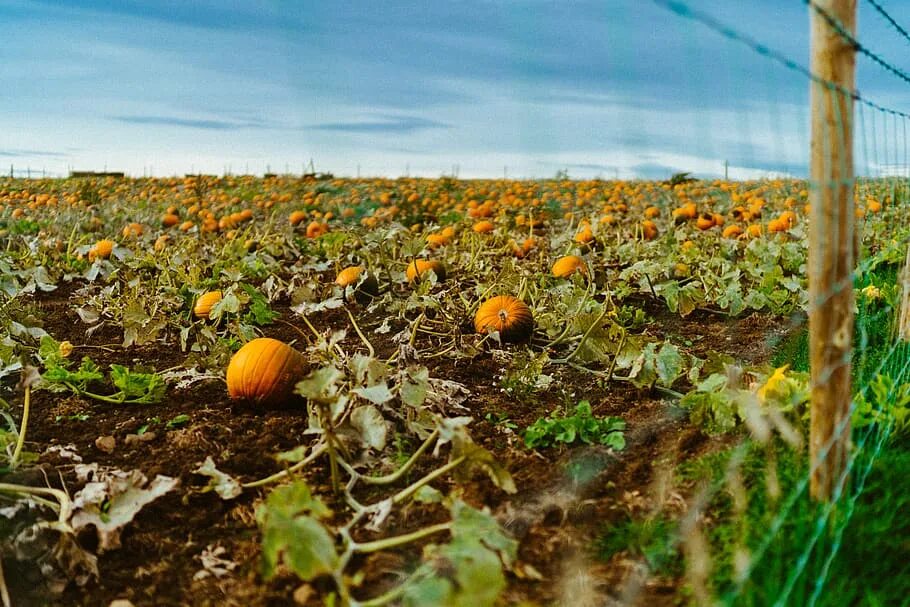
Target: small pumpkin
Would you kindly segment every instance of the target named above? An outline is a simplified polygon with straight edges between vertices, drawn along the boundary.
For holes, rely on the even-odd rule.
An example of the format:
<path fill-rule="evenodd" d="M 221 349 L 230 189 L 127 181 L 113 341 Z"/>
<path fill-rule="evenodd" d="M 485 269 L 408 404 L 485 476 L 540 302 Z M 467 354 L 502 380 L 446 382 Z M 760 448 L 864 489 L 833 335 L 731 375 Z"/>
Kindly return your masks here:
<path fill-rule="evenodd" d="M 736 225 L 730 225 L 723 230 L 722 236 L 725 238 L 734 238 L 738 237 L 742 235 L 743 231 L 741 227 Z"/>
<path fill-rule="evenodd" d="M 407 279 L 412 283 L 425 273 L 431 270 L 435 273 L 439 281 L 445 280 L 446 272 L 444 267 L 441 262 L 434 260 L 416 259 L 407 266 L 406 273 Z"/>
<path fill-rule="evenodd" d="M 339 272 L 334 283 L 343 288 L 345 299 L 348 293 L 348 288 L 355 289 L 355 297 L 359 302 L 367 301 L 372 297 L 378 295 L 378 284 L 375 278 L 367 273 L 361 283 L 361 277 L 365 272 L 364 266 L 350 266 Z"/>
<path fill-rule="evenodd" d="M 645 220 L 641 222 L 642 235 L 645 240 L 652 240 L 658 236 L 658 230 L 655 223 L 650 220 Z"/>
<path fill-rule="evenodd" d="M 328 224 L 323 222 L 313 221 L 307 226 L 306 233 L 307 238 L 317 238 L 323 235 L 328 232 Z"/>
<path fill-rule="evenodd" d="M 96 242 L 94 246 L 88 251 L 88 257 L 90 260 L 99 259 L 105 259 L 109 258 L 113 251 L 115 244 L 114 242 L 108 239 L 104 239 Z"/>
<path fill-rule="evenodd" d="M 476 233 L 488 233 L 494 230 L 495 226 L 492 221 L 484 220 L 476 223 L 472 226 L 472 230 Z"/>
<path fill-rule="evenodd" d="M 175 226 L 179 223 L 180 219 L 178 215 L 172 213 L 168 213 L 163 215 L 161 223 L 165 227 L 171 227 Z"/>
<path fill-rule="evenodd" d="M 579 244 L 588 244 L 594 241 L 594 235 L 590 225 L 586 223 L 582 225 L 578 232 L 575 234 L 574 241 Z"/>
<path fill-rule="evenodd" d="M 531 310 L 525 303 L 515 297 L 507 295 L 502 295 L 491 298 L 479 307 L 474 320 L 475 330 L 479 333 L 486 333 L 498 330 L 500 338 L 503 342 L 520 342 L 530 338 L 534 328 L 534 322 Z"/>
<path fill-rule="evenodd" d="M 713 228 L 715 225 L 715 223 L 713 215 L 708 213 L 702 213 L 696 221 L 696 227 L 700 230 L 707 230 Z"/>
<path fill-rule="evenodd" d="M 564 278 L 570 276 L 576 272 L 583 274 L 587 274 L 587 269 L 584 261 L 581 257 L 573 255 L 570 255 L 559 258 L 553 265 L 551 271 L 553 275 L 558 278 Z"/>
<path fill-rule="evenodd" d="M 299 211 L 293 211 L 289 216 L 289 221 L 290 225 L 295 226 L 299 225 L 306 217 L 306 212 L 297 210 Z"/>
<path fill-rule="evenodd" d="M 199 296 L 196 301 L 193 311 L 195 316 L 202 319 L 208 319 L 212 308 L 216 304 L 222 300 L 222 291 L 210 291 Z"/>
<path fill-rule="evenodd" d="M 257 338 L 249 342 L 234 354 L 230 361 L 226 376 L 229 395 L 233 399 L 240 399 L 252 401 L 260 405 L 276 405 L 291 398 L 296 382 L 302 378 L 306 370 L 306 362 L 302 354 L 280 341 L 270 338 Z"/>

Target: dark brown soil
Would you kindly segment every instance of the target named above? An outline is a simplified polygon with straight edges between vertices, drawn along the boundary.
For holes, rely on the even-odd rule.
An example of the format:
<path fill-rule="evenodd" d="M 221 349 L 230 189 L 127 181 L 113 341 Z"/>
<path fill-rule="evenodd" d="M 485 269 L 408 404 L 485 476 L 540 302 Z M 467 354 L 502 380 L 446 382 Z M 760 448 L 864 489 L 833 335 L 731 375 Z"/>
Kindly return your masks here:
<path fill-rule="evenodd" d="M 107 605 L 116 598 L 130 599 L 135 606 L 206 605 L 296 605 L 293 594 L 300 584 L 287 576 L 265 584 L 259 576 L 259 546 L 254 511 L 264 492 L 247 491 L 231 502 L 200 491 L 207 481 L 192 471 L 209 455 L 220 469 L 247 482 L 281 470 L 271 455 L 308 442 L 305 408 L 263 411 L 229 401 L 223 381 L 207 379 L 182 390 L 171 389 L 162 404 L 139 406 L 116 406 L 48 392 L 34 392 L 27 447 L 41 453 L 49 446 L 72 444 L 86 462 L 180 478 L 180 488 L 145 507 L 122 535 L 122 548 L 100 555 L 100 579 L 81 589 L 71 585 L 59 598 L 46 595 L 29 568 L 4 561 L 14 605 Z M 605 605 L 630 573 L 630 559 L 597 560 L 590 547 L 603 528 L 626 514 L 654 508 L 662 471 L 683 458 L 695 456 L 718 446 L 696 429 L 661 394 L 644 392 L 624 383 L 602 384 L 592 375 L 562 367 L 547 372 L 556 374 L 551 389 L 526 401 L 514 398 L 500 389 L 500 378 L 509 361 L 509 353 L 488 353 L 470 360 L 437 358 L 429 362 L 431 376 L 462 382 L 471 392 L 472 435 L 512 471 L 519 493 L 508 496 L 480 477 L 459 486 L 465 499 L 476 506 L 488 506 L 520 543 L 520 561 L 540 573 L 542 581 L 513 575 L 501 604 L 583 604 L 588 597 Z M 646 331 L 655 337 L 671 337 L 698 356 L 714 350 L 751 363 L 767 359 L 770 343 L 788 329 L 787 324 L 758 314 L 736 319 L 699 311 L 684 319 L 655 309 L 648 310 L 656 319 Z M 590 400 L 597 415 L 620 415 L 627 421 L 627 448 L 617 455 L 596 446 L 532 451 L 524 448 L 517 433 L 484 417 L 505 415 L 521 430 L 559 405 L 583 399 Z M 76 356 L 89 355 L 100 365 L 141 363 L 159 370 L 183 365 L 186 357 L 176 346 L 161 343 L 125 349 L 118 345 L 123 337 L 111 327 L 87 336 L 68 299 L 74 287 L 68 286 L 37 298 L 48 331 L 56 338 L 77 344 Z M 407 552 L 375 555 L 363 562 L 363 596 L 373 595 L 418 559 L 418 549 Z M 194 579 L 204 548 L 221 546 L 238 567 L 226 577 Z M 414 506 L 392 519 L 388 532 L 401 533 L 442 519 L 438 508 Z M 655 579 L 647 583 L 638 601 L 641 605 L 673 604 L 677 579 Z M 77 490 L 70 463 L 47 456 L 40 462 L 52 484 L 61 477 L 71 492 Z M 328 495 L 327 471 L 317 462 L 306 473 L 307 480 L 322 494 Z M 286 323 L 274 323 L 264 333 L 288 341 L 301 339 L 300 333 Z M 318 317 L 319 327 L 344 328 L 350 324 L 343 310 Z M 154 439 L 127 445 L 127 436 L 153 420 Z M 94 443 L 101 436 L 113 436 L 118 444 L 110 454 L 99 450 Z M 318 605 L 327 586 L 315 584 L 305 604 Z M 168 429 L 164 423 L 183 413 L 191 418 L 182 428 Z M 594 471 L 582 482 L 574 481 L 570 471 L 581 465 Z M 389 356 L 392 346 L 377 339 L 378 355 Z M 295 323 L 287 307 L 277 306 L 284 320 Z M 580 581 L 592 597 L 574 596 Z M 358 348 L 357 336 L 351 332 L 350 347 Z"/>

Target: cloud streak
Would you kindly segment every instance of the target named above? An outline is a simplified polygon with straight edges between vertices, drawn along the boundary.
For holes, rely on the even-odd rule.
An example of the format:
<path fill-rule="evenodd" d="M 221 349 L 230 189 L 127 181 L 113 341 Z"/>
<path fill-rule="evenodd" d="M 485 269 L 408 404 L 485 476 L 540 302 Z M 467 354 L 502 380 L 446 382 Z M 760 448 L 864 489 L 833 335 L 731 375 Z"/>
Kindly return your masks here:
<path fill-rule="evenodd" d="M 0 149 L 0 157 L 11 158 L 32 158 L 36 157 L 59 158 L 63 158 L 68 156 L 68 154 L 61 152 L 42 150 L 12 149 L 6 150 Z"/>
<path fill-rule="evenodd" d="M 130 115 L 114 116 L 108 117 L 112 120 L 128 124 L 163 126 L 220 131 L 232 131 L 244 129 L 260 129 L 277 128 L 258 121 L 244 121 L 240 122 L 210 119 L 195 119 L 164 116 Z"/>
<path fill-rule="evenodd" d="M 312 125 L 308 128 L 315 130 L 342 132 L 356 134 L 382 133 L 397 134 L 409 134 L 427 130 L 452 128 L 449 124 L 412 116 L 383 116 L 378 119 L 372 120 L 340 122 L 331 122 Z"/>

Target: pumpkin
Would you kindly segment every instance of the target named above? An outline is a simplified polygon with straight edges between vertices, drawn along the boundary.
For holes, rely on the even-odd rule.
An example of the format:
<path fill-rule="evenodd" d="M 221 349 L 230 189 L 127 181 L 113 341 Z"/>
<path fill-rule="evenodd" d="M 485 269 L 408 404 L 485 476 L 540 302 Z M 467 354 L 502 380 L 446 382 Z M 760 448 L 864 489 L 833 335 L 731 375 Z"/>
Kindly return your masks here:
<path fill-rule="evenodd" d="M 212 307 L 222 299 L 222 291 L 211 291 L 203 294 L 198 297 L 193 310 L 194 314 L 197 318 L 208 319 Z"/>
<path fill-rule="evenodd" d="M 112 240 L 104 239 L 103 240 L 97 241 L 93 247 L 89 250 L 88 254 L 89 260 L 100 259 L 108 259 L 112 253 L 115 244 Z"/>
<path fill-rule="evenodd" d="M 436 248 L 448 244 L 449 238 L 444 235 L 440 233 L 435 233 L 427 235 L 426 240 L 429 248 Z"/>
<path fill-rule="evenodd" d="M 714 218 L 711 214 L 707 213 L 702 213 L 696 221 L 696 227 L 700 230 L 707 230 L 715 226 Z"/>
<path fill-rule="evenodd" d="M 168 213 L 162 216 L 162 225 L 165 227 L 173 227 L 179 223 L 179 216 L 172 213 Z"/>
<path fill-rule="evenodd" d="M 336 278 L 335 282 L 338 286 L 345 287 L 356 283 L 364 270 L 364 266 L 350 266 L 339 272 Z"/>
<path fill-rule="evenodd" d="M 553 265 L 551 271 L 553 275 L 558 278 L 565 278 L 577 272 L 583 274 L 587 274 L 586 266 L 584 261 L 580 256 L 570 255 L 559 258 Z"/>
<path fill-rule="evenodd" d="M 291 226 L 296 226 L 302 222 L 306 217 L 306 213 L 300 210 L 292 212 L 289 216 L 289 222 Z"/>
<path fill-rule="evenodd" d="M 656 225 L 653 221 L 649 220 L 645 220 L 641 222 L 642 231 L 642 235 L 645 240 L 652 240 L 657 237 L 658 231 Z"/>
<path fill-rule="evenodd" d="M 652 219 L 658 217 L 660 213 L 660 209 L 655 206 L 650 206 L 645 209 L 644 214 L 645 218 Z"/>
<path fill-rule="evenodd" d="M 500 338 L 503 342 L 520 342 L 529 338 L 534 328 L 534 320 L 530 309 L 524 302 L 512 296 L 502 295 L 491 298 L 479 307 L 474 320 L 475 329 L 479 334 L 498 330 Z"/>
<path fill-rule="evenodd" d="M 406 273 L 408 280 L 412 282 L 422 275 L 426 272 L 432 270 L 436 275 L 439 281 L 445 280 L 446 274 L 445 269 L 441 262 L 434 260 L 417 259 L 410 263 L 407 268 Z"/>
<path fill-rule="evenodd" d="M 368 274 L 361 281 L 361 277 L 365 271 L 364 266 L 351 266 L 339 272 L 334 283 L 343 288 L 345 299 L 347 296 L 349 287 L 356 290 L 355 297 L 360 302 L 368 301 L 371 297 L 377 296 L 379 291 L 377 282 L 374 277 Z"/>
<path fill-rule="evenodd" d="M 736 225 L 730 225 L 723 230 L 722 236 L 725 238 L 732 238 L 739 237 L 743 232 L 742 228 Z"/>
<path fill-rule="evenodd" d="M 323 235 L 328 232 L 328 225 L 325 223 L 321 223 L 317 221 L 313 221 L 307 226 L 306 233 L 307 238 L 317 238 Z"/>
<path fill-rule="evenodd" d="M 579 244 L 588 244 L 594 240 L 594 236 L 591 228 L 589 224 L 583 224 L 580 229 L 576 234 L 574 238 L 574 241 Z"/>
<path fill-rule="evenodd" d="M 226 378 L 230 398 L 249 400 L 261 405 L 275 405 L 287 400 L 292 395 L 296 382 L 302 378 L 306 369 L 306 362 L 302 354 L 280 341 L 270 338 L 257 338 L 249 342 L 234 354 L 229 363 Z"/>
<path fill-rule="evenodd" d="M 472 230 L 476 233 L 488 233 L 494 230 L 494 224 L 490 221 L 486 220 L 484 221 L 479 221 L 473 225 Z"/>
<path fill-rule="evenodd" d="M 136 237 L 141 236 L 144 231 L 144 227 L 141 223 L 132 222 L 123 228 L 122 233 L 124 238 Z"/>

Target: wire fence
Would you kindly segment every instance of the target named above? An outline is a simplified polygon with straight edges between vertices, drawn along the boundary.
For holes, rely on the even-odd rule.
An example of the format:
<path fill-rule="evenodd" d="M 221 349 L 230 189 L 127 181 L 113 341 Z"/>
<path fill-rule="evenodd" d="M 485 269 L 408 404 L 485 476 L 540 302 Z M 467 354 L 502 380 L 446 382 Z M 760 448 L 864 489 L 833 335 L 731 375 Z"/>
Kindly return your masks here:
<path fill-rule="evenodd" d="M 718 477 L 710 477 L 689 495 L 683 516 L 668 515 L 669 501 L 647 516 L 653 521 L 669 516 L 677 521 L 669 541 L 685 555 L 686 581 L 695 605 L 840 605 L 849 602 L 829 586 L 846 533 L 878 460 L 894 441 L 896 424 L 891 407 L 900 400 L 900 386 L 910 382 L 910 348 L 899 336 L 897 309 L 871 322 L 864 302 L 859 302 L 855 331 L 847 326 L 840 337 L 855 340 L 842 356 L 830 356 L 826 367 L 817 370 L 814 381 L 823 382 L 852 365 L 853 393 L 848 412 L 835 423 L 833 435 L 815 451 L 815 460 L 809 458 L 799 420 L 764 410 L 766 428 L 748 432 L 726 450 L 726 463 Z M 856 178 L 808 183 L 811 190 L 847 186 L 853 201 L 884 194 L 893 206 L 893 232 L 885 235 L 898 251 L 907 249 L 908 233 L 906 207 L 910 197 L 910 167 L 908 163 L 907 114 L 818 75 L 803 64 L 707 12 L 676 0 L 651 0 L 678 18 L 697 24 L 791 72 L 834 100 L 841 96 L 856 103 L 836 121 L 840 138 L 821 141 L 827 166 L 843 161 L 850 131 L 856 138 L 849 151 L 856 160 Z M 805 5 L 861 59 L 858 70 L 875 69 L 909 85 L 910 75 L 866 44 L 826 8 L 830 3 L 803 0 Z M 878 252 L 857 260 L 849 277 L 809 302 L 809 311 L 828 304 L 841 293 L 872 284 L 872 276 L 896 265 L 894 257 L 881 254 L 881 247 L 873 246 Z M 665 562 L 643 556 L 616 596 L 620 605 L 653 604 L 654 596 L 647 593 L 648 584 L 664 574 Z M 843 438 L 850 442 L 830 500 L 816 502 L 808 496 L 814 473 L 834 455 Z M 834 247 L 863 236 L 862 218 L 854 218 L 852 207 L 841 232 L 814 234 Z M 877 0 L 865 0 L 904 41 L 910 42 L 907 30 Z M 733 550 L 721 549 L 716 536 L 719 518 L 730 522 L 725 528 L 740 531 Z M 719 568 L 729 569 L 727 577 L 711 575 Z M 795 460 L 784 467 L 781 460 L 795 455 Z M 899 283 L 900 272 L 890 277 Z"/>

